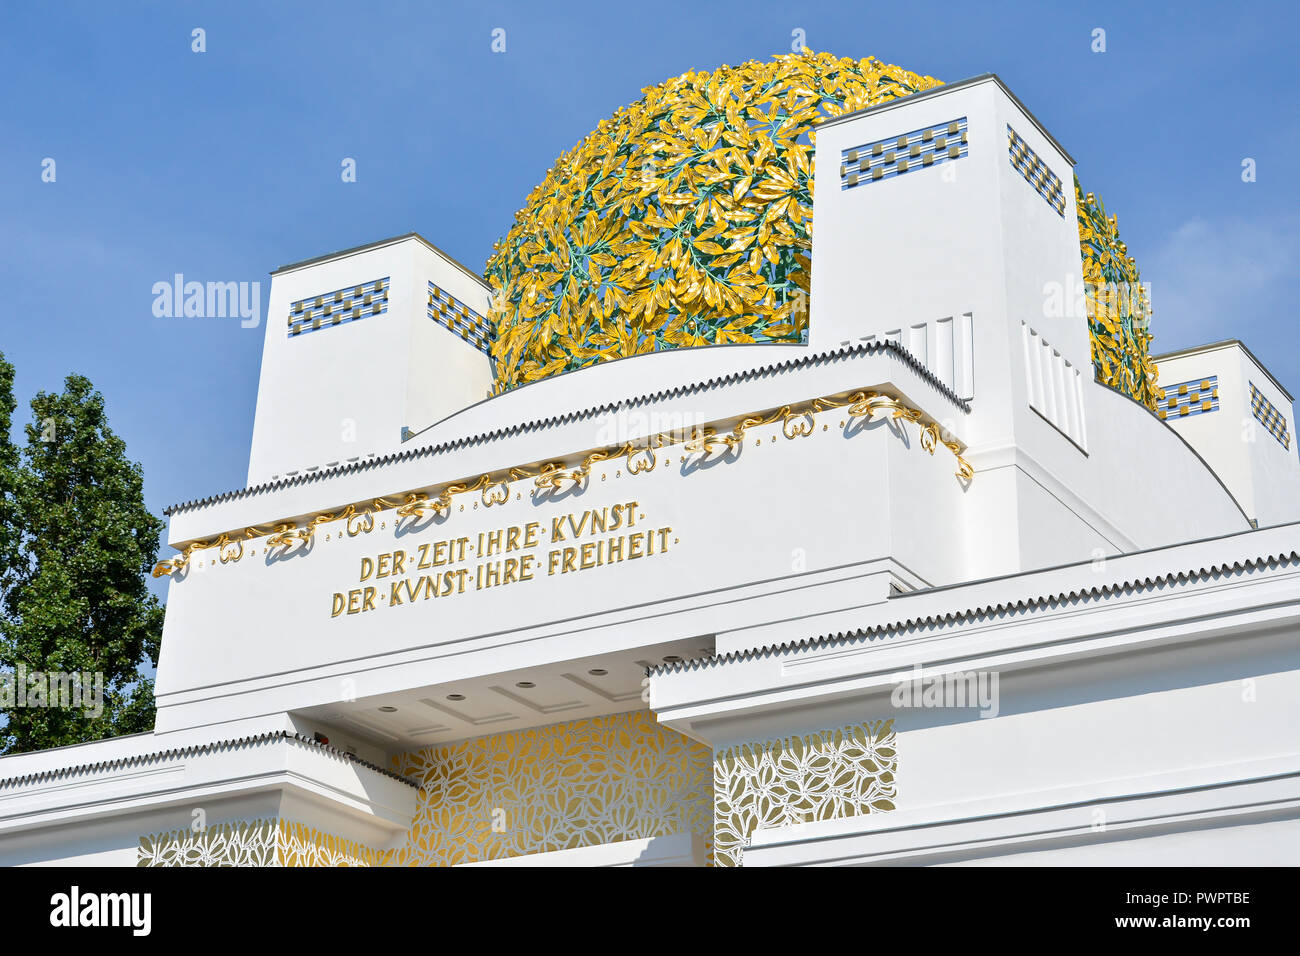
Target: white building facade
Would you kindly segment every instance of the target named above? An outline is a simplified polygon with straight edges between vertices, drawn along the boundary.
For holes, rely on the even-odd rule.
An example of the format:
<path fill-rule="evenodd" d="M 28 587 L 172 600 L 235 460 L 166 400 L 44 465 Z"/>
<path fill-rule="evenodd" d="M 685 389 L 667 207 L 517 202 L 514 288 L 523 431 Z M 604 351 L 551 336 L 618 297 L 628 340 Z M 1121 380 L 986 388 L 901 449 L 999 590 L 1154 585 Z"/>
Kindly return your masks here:
<path fill-rule="evenodd" d="M 1292 862 L 1300 849 L 1300 477 L 1291 396 L 1239 341 L 1157 356 L 1164 395 L 1155 410 L 1096 380 L 1088 316 L 1044 302 L 1084 284 L 1071 156 L 991 74 L 850 111 L 817 127 L 810 309 L 804 341 L 651 351 L 494 392 L 493 288 L 414 233 L 311 260 L 274 272 L 247 488 L 169 509 L 170 579 L 153 733 L 0 759 L 0 863 L 345 865 L 1260 864 Z"/>

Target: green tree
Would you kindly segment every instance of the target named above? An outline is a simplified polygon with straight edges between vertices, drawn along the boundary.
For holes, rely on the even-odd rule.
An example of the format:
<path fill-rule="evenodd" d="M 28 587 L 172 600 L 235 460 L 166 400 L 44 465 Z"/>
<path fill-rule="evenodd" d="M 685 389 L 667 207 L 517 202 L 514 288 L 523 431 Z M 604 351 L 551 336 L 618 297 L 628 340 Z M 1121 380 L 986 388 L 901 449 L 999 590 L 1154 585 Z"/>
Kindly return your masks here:
<path fill-rule="evenodd" d="M 3 600 L 12 585 L 13 575 L 19 563 L 19 538 L 16 511 L 16 485 L 19 468 L 19 453 L 11 438 L 13 419 L 16 404 L 13 394 L 14 368 L 0 352 L 0 608 L 4 607 Z"/>
<path fill-rule="evenodd" d="M 145 508 L 141 467 L 127 459 L 125 443 L 109 429 L 103 397 L 83 376 L 71 375 L 62 393 L 35 395 L 23 453 L 8 456 L 0 445 L 0 475 L 8 474 L 8 489 L 0 488 L 6 502 L 0 547 L 11 541 L 4 576 L 3 636 L 0 640 L 0 669 L 12 672 L 21 664 L 29 671 L 102 674 L 104 707 L 99 715 L 57 707 L 8 707 L 2 711 L 7 723 L 0 731 L 0 752 L 22 752 L 152 729 L 154 713 L 153 686 L 138 670 L 146 660 L 157 666 L 163 610 L 147 589 L 147 575 L 156 558 L 162 522 Z M 0 414 L 13 415 L 12 369 L 0 354 Z"/>

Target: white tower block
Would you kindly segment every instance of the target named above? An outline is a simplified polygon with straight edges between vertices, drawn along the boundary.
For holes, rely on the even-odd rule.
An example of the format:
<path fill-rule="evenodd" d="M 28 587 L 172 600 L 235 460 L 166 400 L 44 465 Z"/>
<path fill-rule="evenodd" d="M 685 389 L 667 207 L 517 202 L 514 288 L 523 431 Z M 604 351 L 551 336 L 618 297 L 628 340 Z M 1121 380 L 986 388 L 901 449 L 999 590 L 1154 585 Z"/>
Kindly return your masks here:
<path fill-rule="evenodd" d="M 398 448 L 408 430 L 417 431 L 487 396 L 492 383 L 487 316 L 489 289 L 478 277 L 414 233 L 284 267 L 273 273 L 248 478 L 249 486 L 384 455 Z"/>
<path fill-rule="evenodd" d="M 1009 434 L 1015 383 L 1026 379 L 1008 374 L 1024 353 L 1023 321 L 1073 370 L 1091 379 L 1090 341 L 1084 315 L 1051 315 L 1045 286 L 1052 281 L 1072 296 L 1082 288 L 1082 276 L 1072 174 L 1073 160 L 994 75 L 985 75 L 880 105 L 827 122 L 817 130 L 811 337 L 814 350 L 879 338 L 895 338 L 964 398 L 979 398 L 966 440 L 973 444 Z M 1068 424 L 1068 411 L 1079 403 L 1063 381 L 1049 392 L 1061 400 L 1071 439 L 1084 445 L 1082 422 Z M 1008 144 L 1015 141 L 1029 175 L 1023 175 Z"/>
<path fill-rule="evenodd" d="M 1160 371 L 1159 384 L 1165 393 L 1157 412 L 1197 450 L 1237 499 L 1248 515 L 1261 527 L 1300 520 L 1300 458 L 1297 453 L 1292 396 L 1239 340 L 1231 340 L 1195 347 L 1156 357 Z"/>
<path fill-rule="evenodd" d="M 1247 526 L 1244 515 L 1204 463 L 1145 407 L 1094 381 L 1071 157 L 995 75 L 985 75 L 889 102 L 829 121 L 817 129 L 810 323 L 813 350 L 886 338 L 896 340 L 969 403 L 969 412 L 942 422 L 965 447 L 976 477 L 963 500 L 949 546 L 963 549 L 972 576 L 1006 573 L 1171 543 L 1212 532 L 1187 527 L 1196 521 L 1221 533 Z M 1177 494 L 1135 485 L 1128 478 L 1137 462 L 1181 475 Z"/>

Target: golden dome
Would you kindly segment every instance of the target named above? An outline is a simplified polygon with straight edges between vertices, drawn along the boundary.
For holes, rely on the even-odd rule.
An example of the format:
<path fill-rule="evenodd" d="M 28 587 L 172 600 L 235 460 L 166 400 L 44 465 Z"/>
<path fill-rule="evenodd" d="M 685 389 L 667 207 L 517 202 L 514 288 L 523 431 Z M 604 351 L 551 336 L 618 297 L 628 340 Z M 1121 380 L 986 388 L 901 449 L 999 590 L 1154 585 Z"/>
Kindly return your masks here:
<path fill-rule="evenodd" d="M 813 131 L 822 120 L 940 85 L 941 81 L 869 58 L 857 60 L 806 51 L 707 72 L 693 71 L 646 90 L 642 99 L 620 109 L 559 159 L 531 194 L 487 264 L 485 276 L 493 291 L 490 313 L 497 392 L 613 359 L 665 349 L 721 344 L 806 343 L 811 244 Z M 1152 406 L 1155 369 L 1147 357 L 1145 322 L 1137 329 L 1125 314 L 1094 322 L 1094 358 L 1104 378 Z M 1137 268 L 1110 254 L 1119 238 L 1100 205 L 1079 197 L 1081 243 L 1087 275 L 1137 279 Z"/>
<path fill-rule="evenodd" d="M 487 265 L 486 276 L 494 292 L 491 314 L 498 391 L 614 358 L 664 349 L 704 345 L 806 341 L 812 185 L 812 130 L 823 119 L 938 85 L 940 81 L 868 58 L 860 61 L 807 52 L 683 75 L 644 91 L 644 98 L 622 108 L 558 160 L 532 194 Z"/>

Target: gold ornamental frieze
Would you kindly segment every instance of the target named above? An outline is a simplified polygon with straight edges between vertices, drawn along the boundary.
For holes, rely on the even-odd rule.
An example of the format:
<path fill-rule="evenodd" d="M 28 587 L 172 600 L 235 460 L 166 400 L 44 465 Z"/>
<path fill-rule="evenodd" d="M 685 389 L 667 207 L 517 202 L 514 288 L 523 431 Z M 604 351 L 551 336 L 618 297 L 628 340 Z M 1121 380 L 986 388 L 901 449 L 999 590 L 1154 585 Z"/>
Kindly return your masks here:
<path fill-rule="evenodd" d="M 629 476 L 640 476 L 664 464 L 668 448 L 679 448 L 681 455 L 707 459 L 736 453 L 751 429 L 779 423 L 782 437 L 792 441 L 812 435 L 819 414 L 836 409 L 851 418 L 913 423 L 919 429 L 921 447 L 933 456 L 940 444 L 952 454 L 957 464 L 955 475 L 961 482 L 973 481 L 974 471 L 962 455 L 962 445 L 943 434 L 939 424 L 898 397 L 872 390 L 858 390 L 782 406 L 768 412 L 745 415 L 694 428 L 660 432 L 641 439 L 535 465 L 517 466 L 425 490 L 415 490 L 353 503 L 333 511 L 318 513 L 301 523 L 287 521 L 225 533 L 214 538 L 183 543 L 178 556 L 157 563 L 152 571 L 154 578 L 184 572 L 197 552 L 214 549 L 221 565 L 239 561 L 245 555 L 245 542 L 263 540 L 266 551 L 287 554 L 311 543 L 321 525 L 343 523 L 339 533 L 352 537 L 373 532 L 378 514 L 392 511 L 398 522 L 449 517 L 457 500 L 469 498 L 486 509 L 509 501 L 513 485 L 532 481 L 532 499 L 537 502 L 587 487 L 594 465 L 622 463 Z"/>

